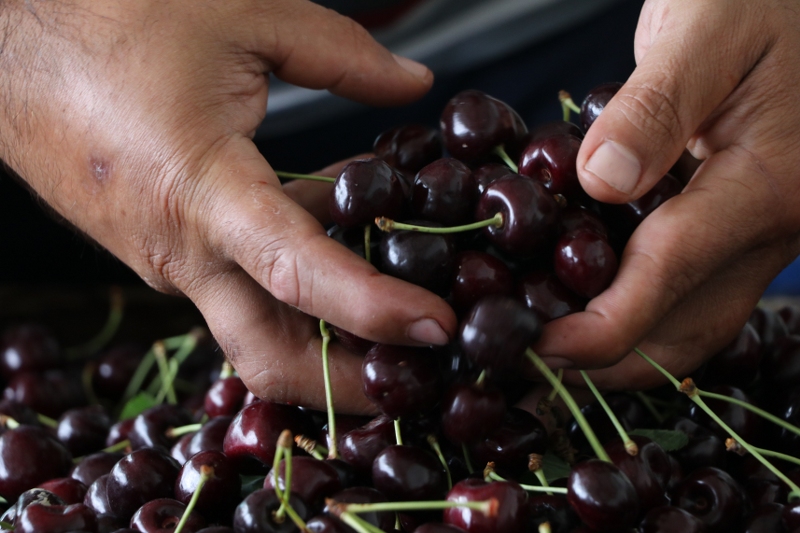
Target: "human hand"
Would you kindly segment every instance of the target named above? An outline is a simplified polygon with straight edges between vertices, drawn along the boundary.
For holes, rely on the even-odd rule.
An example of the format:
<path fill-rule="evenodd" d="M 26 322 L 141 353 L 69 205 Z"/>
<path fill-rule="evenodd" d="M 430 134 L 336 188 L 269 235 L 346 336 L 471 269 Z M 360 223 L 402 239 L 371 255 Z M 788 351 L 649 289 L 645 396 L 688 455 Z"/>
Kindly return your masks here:
<path fill-rule="evenodd" d="M 353 21 L 306 1 L 273 0 L 122 2 L 81 0 L 69 4 L 5 3 L 0 9 L 7 35 L 4 44 L 0 117 L 0 154 L 56 211 L 131 267 L 154 289 L 190 297 L 205 317 L 212 332 L 248 386 L 259 396 L 278 401 L 315 406 L 324 406 L 318 317 L 371 340 L 400 344 L 444 344 L 455 330 L 455 315 L 443 300 L 420 288 L 378 273 L 372 266 L 327 237 L 320 223 L 302 207 L 314 201 L 295 186 L 286 195 L 272 169 L 250 141 L 266 110 L 269 72 L 288 82 L 331 92 L 372 105 L 401 104 L 422 96 L 430 86 L 433 78 L 424 66 L 391 55 Z M 361 359 L 332 345 L 332 376 L 338 408 L 356 412 L 371 409 L 358 387 Z"/>
<path fill-rule="evenodd" d="M 650 215 L 632 236 L 621 259 L 619 273 L 610 288 L 589 303 L 585 311 L 550 323 L 536 348 L 543 356 L 565 358 L 550 362 L 563 366 L 566 359 L 581 368 L 605 368 L 591 373 L 597 384 L 607 388 L 648 388 L 663 380 L 630 350 L 638 346 L 677 376 L 686 375 L 725 345 L 738 332 L 773 277 L 800 253 L 800 175 L 800 133 L 797 128 L 800 112 L 794 101 L 800 82 L 800 6 L 790 0 L 646 0 L 635 37 L 636 70 L 587 133 L 577 160 L 581 183 L 591 196 L 603 202 L 622 203 L 640 197 L 664 175 L 686 147 L 703 162 L 683 192 Z M 568 372 L 568 382 L 581 383 L 579 374 Z"/>

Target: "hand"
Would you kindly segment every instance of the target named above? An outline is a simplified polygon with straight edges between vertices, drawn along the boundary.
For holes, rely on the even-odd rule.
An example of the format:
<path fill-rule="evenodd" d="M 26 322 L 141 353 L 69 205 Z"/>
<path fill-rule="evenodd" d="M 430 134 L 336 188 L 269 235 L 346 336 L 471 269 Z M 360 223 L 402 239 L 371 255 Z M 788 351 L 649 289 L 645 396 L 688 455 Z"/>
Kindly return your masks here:
<path fill-rule="evenodd" d="M 422 65 L 391 55 L 353 21 L 304 0 L 270 0 L 124 2 L 81 0 L 67 4 L 32 2 L 4 3 L 0 10 L 5 30 L 0 92 L 0 156 L 30 184 L 43 199 L 80 230 L 119 257 L 156 290 L 189 296 L 202 312 L 217 340 L 248 386 L 262 398 L 314 406 L 324 406 L 318 317 L 371 340 L 402 344 L 445 344 L 455 329 L 455 316 L 443 300 L 420 288 L 386 276 L 326 236 L 321 225 L 301 205 L 314 202 L 296 186 L 289 197 L 250 139 L 265 115 L 269 73 L 294 84 L 320 89 L 373 105 L 402 104 L 422 96 L 432 84 L 432 74 Z M 371 409 L 360 390 L 360 358 L 332 347 L 332 369 L 337 405 L 346 412 Z"/>
<path fill-rule="evenodd" d="M 636 345 L 678 376 L 685 376 L 726 344 L 738 332 L 773 277 L 800 253 L 800 149 L 800 109 L 795 102 L 800 79 L 800 7 L 792 0 L 646 0 L 635 38 L 637 69 L 587 133 L 578 158 L 579 175 L 584 188 L 598 201 L 622 203 L 643 195 L 667 171 L 686 146 L 695 157 L 704 160 L 683 193 L 664 204 L 637 229 L 624 251 L 618 275 L 611 287 L 588 304 L 586 311 L 550 323 L 537 349 L 542 355 L 565 358 L 583 368 L 608 368 L 591 373 L 598 385 L 608 388 L 648 387 L 664 381 L 630 350 Z M 579 383 L 581 377 L 569 372 L 572 383 Z"/>

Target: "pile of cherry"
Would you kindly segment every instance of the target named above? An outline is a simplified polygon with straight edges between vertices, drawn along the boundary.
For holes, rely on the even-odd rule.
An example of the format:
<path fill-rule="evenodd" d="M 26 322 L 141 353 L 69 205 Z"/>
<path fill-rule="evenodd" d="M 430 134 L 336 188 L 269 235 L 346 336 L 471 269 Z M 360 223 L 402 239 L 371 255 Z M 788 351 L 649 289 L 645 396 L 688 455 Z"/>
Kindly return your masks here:
<path fill-rule="evenodd" d="M 545 322 L 575 312 L 612 282 L 624 243 L 642 219 L 682 189 L 681 181 L 667 175 L 649 195 L 627 206 L 600 206 L 581 191 L 574 168 L 583 130 L 567 122 L 550 123 L 530 132 L 510 106 L 481 93 L 469 90 L 453 98 L 443 113 L 441 132 L 418 126 L 398 127 L 379 136 L 374 147 L 377 158 L 349 163 L 335 181 L 331 198 L 332 236 L 385 271 L 445 296 L 462 319 L 457 340 L 445 348 L 413 348 L 374 344 L 330 326 L 335 341 L 363 354 L 362 388 L 382 414 L 372 419 L 325 413 L 259 400 L 249 393 L 208 338 L 197 332 L 157 342 L 151 348 L 128 345 L 111 346 L 86 359 L 70 357 L 43 325 L 8 325 L 0 341 L 0 372 L 6 384 L 0 410 L 0 496 L 7 501 L 0 528 L 25 533 L 109 532 L 256 533 L 275 531 L 453 533 L 542 533 L 621 532 L 792 533 L 800 531 L 800 503 L 789 496 L 800 474 L 800 307 L 756 309 L 738 337 L 693 377 L 720 420 L 714 421 L 687 396 L 667 387 L 645 393 L 610 393 L 603 398 L 636 449 L 635 455 L 598 400 L 584 407 L 576 418 L 554 399 L 562 387 L 552 375 L 554 393 L 540 401 L 536 414 L 513 407 L 529 388 L 520 371 Z M 620 85 L 611 83 L 594 89 L 581 108 L 583 127 L 587 129 Z M 427 233 L 427 229 L 487 221 L 482 228 L 459 234 Z M 770 456 L 773 471 L 742 450 L 745 443 Z M 389 230 L 395 221 L 418 224 L 421 228 L 378 232 L 372 224 L 381 216 L 380 227 Z M 762 418 L 740 404 L 758 406 L 784 425 Z M 585 418 L 592 429 L 582 429 L 577 418 Z"/>

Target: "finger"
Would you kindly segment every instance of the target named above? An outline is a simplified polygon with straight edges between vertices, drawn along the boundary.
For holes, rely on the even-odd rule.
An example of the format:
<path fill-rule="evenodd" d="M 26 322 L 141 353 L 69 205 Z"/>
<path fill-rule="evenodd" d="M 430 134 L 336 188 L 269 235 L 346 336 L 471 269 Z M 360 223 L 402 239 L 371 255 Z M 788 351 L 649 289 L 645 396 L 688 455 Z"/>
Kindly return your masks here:
<path fill-rule="evenodd" d="M 739 256 L 769 240 L 782 237 L 776 225 L 780 222 L 770 213 L 782 203 L 776 198 L 770 179 L 752 179 L 762 171 L 757 160 L 748 157 L 743 151 L 732 148 L 714 156 L 703 164 L 683 193 L 665 203 L 644 221 L 631 238 L 623 254 L 618 274 L 610 288 L 589 303 L 585 312 L 565 317 L 548 325 L 538 348 L 543 355 L 565 357 L 581 368 L 599 368 L 616 363 L 644 338 L 678 303 L 707 281 L 711 275 L 723 270 L 731 259 Z"/>
<path fill-rule="evenodd" d="M 284 0 L 270 3 L 264 10 L 262 20 L 275 30 L 271 32 L 264 32 L 262 27 L 256 26 L 253 38 L 257 48 L 265 57 L 272 72 L 279 78 L 292 84 L 315 89 L 327 89 L 335 94 L 372 105 L 400 104 L 415 100 L 427 92 L 433 82 L 433 75 L 423 64 L 393 54 L 376 42 L 364 28 L 349 18 L 305 0 Z"/>
<path fill-rule="evenodd" d="M 205 232 L 210 235 L 212 249 L 236 262 L 276 298 L 307 313 L 375 342 L 420 345 L 445 345 L 455 332 L 456 320 L 452 309 L 439 297 L 419 287 L 379 273 L 371 264 L 328 237 L 319 223 L 283 193 L 269 165 L 259 156 L 253 144 L 246 141 L 230 149 L 214 169 L 226 172 L 208 210 L 210 228 Z"/>
<path fill-rule="evenodd" d="M 653 14 L 654 8 L 647 9 L 640 23 L 651 26 L 637 33 L 637 49 L 642 57 L 634 73 L 606 107 L 588 131 L 578 156 L 577 163 L 581 183 L 589 194 L 600 201 L 615 203 L 627 202 L 642 196 L 670 169 L 700 125 L 736 87 L 771 44 L 767 36 L 755 31 L 743 32 L 739 20 L 747 15 L 739 3 L 733 6 L 717 2 L 697 2 L 693 0 L 681 0 L 677 2 L 660 2 L 661 14 Z"/>
<path fill-rule="evenodd" d="M 260 398 L 283 403 L 324 409 L 326 405 L 321 354 L 321 338 L 318 321 L 276 301 L 248 275 L 238 267 L 216 276 L 204 283 L 193 286 L 189 295 L 198 306 L 220 346 L 250 390 Z M 338 345 L 332 343 L 329 348 L 330 372 L 334 404 L 340 412 L 369 414 L 376 410 L 356 384 L 360 384 L 362 358 L 345 350 Z"/>

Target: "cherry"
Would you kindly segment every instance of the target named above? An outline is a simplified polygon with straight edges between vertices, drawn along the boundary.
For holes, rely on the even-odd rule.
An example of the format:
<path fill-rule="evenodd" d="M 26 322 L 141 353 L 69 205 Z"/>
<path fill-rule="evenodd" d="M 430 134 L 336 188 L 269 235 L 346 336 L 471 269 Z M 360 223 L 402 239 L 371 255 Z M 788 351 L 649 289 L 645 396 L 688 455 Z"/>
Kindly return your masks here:
<path fill-rule="evenodd" d="M 83 504 L 75 504 L 66 506 L 60 505 L 45 505 L 41 503 L 32 503 L 26 507 L 18 517 L 14 531 L 18 533 L 67 533 L 80 530 L 92 531 L 96 530 L 96 518 L 94 512 Z"/>
<path fill-rule="evenodd" d="M 765 356 L 761 368 L 764 374 L 764 378 L 769 382 L 775 386 L 784 389 L 800 385 L 800 335 L 792 334 L 783 340 L 780 344 L 772 353 Z"/>
<path fill-rule="evenodd" d="M 107 499 L 111 513 L 121 519 L 126 519 L 132 516 L 138 508 L 148 501 L 159 498 L 168 498 L 173 496 L 173 486 L 181 466 L 171 457 L 155 448 L 144 448 L 133 452 L 122 459 L 112 469 L 106 482 Z"/>
<path fill-rule="evenodd" d="M 138 509 L 131 519 L 131 528 L 145 533 L 172 533 L 180 521 L 186 509 L 186 504 L 169 498 L 160 498 L 147 502 Z M 187 533 L 196 533 L 205 527 L 206 523 L 202 516 L 193 510 L 190 514 L 182 530 Z"/>
<path fill-rule="evenodd" d="M 735 432 L 747 442 L 759 442 L 762 432 L 761 418 L 756 414 L 742 407 L 725 401 L 709 398 L 705 400 L 710 409 L 715 413 Z M 689 412 L 692 418 L 715 432 L 722 439 L 727 438 L 729 434 L 714 422 L 701 410 L 693 403 Z M 726 385 L 720 385 L 707 389 L 711 392 L 734 398 L 741 401 L 752 404 L 752 400 L 740 389 Z"/>
<path fill-rule="evenodd" d="M 124 454 L 118 453 L 99 452 L 85 457 L 72 469 L 71 477 L 81 482 L 88 487 L 99 477 L 109 473 L 115 464 L 124 457 Z"/>
<path fill-rule="evenodd" d="M 562 120 L 555 120 L 540 125 L 532 129 L 526 137 L 529 142 L 558 135 L 571 135 L 582 140 L 584 136 L 583 130 L 576 124 Z"/>
<path fill-rule="evenodd" d="M 485 252 L 473 251 L 465 251 L 460 253 L 455 257 L 453 282 L 451 288 L 451 298 L 455 309 L 468 310 L 479 300 L 483 297 L 491 295 L 510 295 L 513 289 L 513 276 L 508 267 L 500 260 Z"/>
<path fill-rule="evenodd" d="M 662 179 L 657 182 L 650 190 L 637 200 L 626 204 L 611 206 L 608 209 L 614 212 L 616 216 L 624 219 L 630 232 L 636 228 L 649 215 L 669 199 L 681 193 L 683 186 L 677 179 L 667 173 Z"/>
<path fill-rule="evenodd" d="M 26 371 L 16 373 L 2 393 L 5 399 L 22 403 L 28 406 L 36 412 L 40 413 L 52 418 L 58 418 L 64 411 L 85 403 L 85 399 L 77 376 L 69 375 L 60 370 L 49 370 L 42 373 L 37 373 Z"/>
<path fill-rule="evenodd" d="M 470 169 L 458 160 L 451 158 L 443 158 L 429 164 L 420 170 L 414 180 L 412 188 L 412 206 L 414 214 L 418 217 L 427 220 L 440 223 L 446 226 L 453 226 L 471 222 L 476 196 L 476 185 Z"/>
<path fill-rule="evenodd" d="M 782 512 L 782 524 L 789 532 L 795 533 L 798 528 L 800 528 L 800 503 L 796 502 L 792 502 L 785 506 Z"/>
<path fill-rule="evenodd" d="M 512 170 L 506 165 L 497 163 L 485 163 L 474 170 L 472 174 L 477 190 L 477 196 L 480 196 L 490 184 L 505 176 L 513 176 L 514 174 Z"/>
<path fill-rule="evenodd" d="M 719 469 L 711 467 L 706 467 L 693 470 L 673 492 L 672 497 L 672 504 L 698 517 L 706 526 L 708 533 L 719 533 L 735 531 L 744 523 L 749 511 L 749 505 L 743 489 L 730 475 Z"/>
<path fill-rule="evenodd" d="M 530 272 L 522 277 L 517 284 L 516 291 L 517 298 L 538 316 L 543 324 L 570 314 L 582 311 L 585 306 L 585 300 L 566 288 L 554 274 L 541 270 Z"/>
<path fill-rule="evenodd" d="M 684 470 L 690 472 L 696 469 L 710 465 L 720 468 L 725 468 L 728 453 L 724 443 L 717 435 L 688 418 L 680 417 L 675 417 L 664 423 L 664 429 L 681 431 L 689 437 L 689 443 L 678 451 L 674 452 Z"/>
<path fill-rule="evenodd" d="M 376 489 L 369 487 L 353 487 L 342 490 L 333 495 L 333 499 L 337 502 L 344 503 L 381 503 L 387 501 L 386 496 Z M 393 529 L 395 522 L 395 513 L 384 511 L 378 512 L 359 513 L 360 518 L 385 531 L 389 531 Z M 345 527 L 345 530 L 350 531 L 349 527 Z M 339 521 L 338 517 L 333 519 Z M 326 506 L 326 512 L 329 512 Z"/>
<path fill-rule="evenodd" d="M 754 512 L 747 525 L 746 533 L 773 533 L 777 531 L 781 531 L 782 527 L 781 520 L 784 506 L 777 503 L 770 503 L 757 507 Z"/>
<path fill-rule="evenodd" d="M 576 164 L 577 155 L 581 145 L 581 139 L 571 134 L 559 134 L 533 140 L 523 149 L 519 159 L 519 174 L 532 178 L 540 182 L 552 194 L 560 194 L 569 198 L 581 195 L 583 190 L 578 179 Z"/>
<path fill-rule="evenodd" d="M 461 325 L 459 333 L 459 343 L 465 354 L 479 367 L 496 369 L 513 368 L 518 365 L 526 349 L 537 341 L 541 335 L 542 325 L 536 314 L 514 299 L 500 296 L 490 296 L 482 299 L 474 306 Z"/>
<path fill-rule="evenodd" d="M 0 435 L 0 496 L 10 501 L 15 499 L 23 492 L 51 479 L 65 476 L 72 467 L 71 456 L 64 446 L 56 440 L 43 428 L 30 426 L 19 426 Z"/>
<path fill-rule="evenodd" d="M 639 513 L 640 503 L 634 486 L 624 473 L 613 464 L 596 459 L 590 459 L 572 466 L 567 482 L 567 500 L 583 522 L 595 531 L 612 531 L 633 526 Z"/>
<path fill-rule="evenodd" d="M 365 339 L 331 324 L 327 325 L 335 339 L 347 350 L 355 354 L 364 355 L 375 345 L 375 342 Z"/>
<path fill-rule="evenodd" d="M 347 527 L 346 525 L 334 517 L 326 515 L 319 515 L 308 521 L 306 525 L 308 530 L 313 533 L 351 533 L 352 529 Z"/>
<path fill-rule="evenodd" d="M 110 419 L 105 409 L 100 405 L 95 405 L 67 410 L 58 421 L 57 436 L 67 449 L 75 456 L 83 456 L 97 451 L 103 448 L 111 423 Z"/>
<path fill-rule="evenodd" d="M 444 397 L 442 404 L 442 429 L 446 436 L 454 443 L 468 443 L 477 441 L 485 437 L 501 425 L 506 411 L 506 405 L 504 397 L 499 391 L 472 384 L 455 383 L 449 388 Z"/>
<path fill-rule="evenodd" d="M 580 117 L 584 130 L 588 130 L 608 103 L 619 90 L 622 86 L 622 83 L 616 82 L 602 84 L 592 89 L 587 95 L 582 103 Z"/>
<path fill-rule="evenodd" d="M 569 531 L 580 522 L 564 496 L 560 495 L 550 495 L 541 493 L 529 494 L 528 509 L 529 522 L 528 527 L 528 531 L 538 531 L 541 524 L 545 522 L 549 523 L 553 531 Z"/>
<path fill-rule="evenodd" d="M 176 439 L 168 437 L 166 433 L 169 428 L 191 424 L 193 420 L 190 412 L 181 406 L 166 404 L 162 404 L 147 409 L 135 417 L 132 429 L 128 435 L 132 449 L 151 448 L 158 448 L 167 453 Z"/>
<path fill-rule="evenodd" d="M 39 488 L 46 490 L 58 496 L 67 505 L 83 503 L 87 490 L 87 485 L 77 480 L 70 477 L 53 479 L 40 484 Z"/>
<path fill-rule="evenodd" d="M 800 387 L 796 387 L 786 400 L 783 408 L 779 414 L 782 419 L 792 424 L 796 425 L 800 424 Z M 800 443 L 800 436 L 782 427 L 779 434 L 779 447 L 789 454 L 796 454 Z"/>
<path fill-rule="evenodd" d="M 220 416 L 234 416 L 239 410 L 248 391 L 247 388 L 239 377 L 235 376 L 231 376 L 223 379 L 217 380 L 208 390 L 205 396 L 204 405 L 205 411 L 209 418 L 214 418 Z"/>
<path fill-rule="evenodd" d="M 762 355 L 762 348 L 760 339 L 756 330 L 751 323 L 746 323 L 737 337 L 732 341 L 721 351 L 709 360 L 707 368 L 703 376 L 703 387 L 715 384 L 724 384 L 745 389 L 754 382 L 757 376 Z"/>
<path fill-rule="evenodd" d="M 393 422 L 391 418 L 385 415 L 380 415 L 362 427 L 345 433 L 340 437 L 339 452 L 343 461 L 350 465 L 360 472 L 370 472 L 374 459 L 380 451 L 395 442 L 395 436 Z"/>
<path fill-rule="evenodd" d="M 441 135 L 437 130 L 418 124 L 410 124 L 392 128 L 380 134 L 375 140 L 373 146 L 373 153 L 392 167 L 411 175 L 415 174 L 426 165 L 438 159 L 442 156 L 443 147 Z"/>
<path fill-rule="evenodd" d="M 292 457 L 291 482 L 291 492 L 307 503 L 310 509 L 321 510 L 324 505 L 324 498 L 331 496 L 343 488 L 336 468 L 328 461 L 322 461 L 309 457 Z M 271 469 L 264 481 L 264 489 L 275 490 L 275 471 Z M 279 486 L 281 490 L 285 490 L 285 461 L 281 461 L 279 471 Z"/>
<path fill-rule="evenodd" d="M 330 196 L 329 209 L 331 217 L 336 224 L 344 228 L 349 228 L 371 224 L 376 217 L 383 216 L 391 218 L 399 218 L 403 213 L 406 202 L 406 183 L 402 175 L 379 158 L 355 160 L 349 163 L 342 169 L 335 182 Z"/>
<path fill-rule="evenodd" d="M 146 349 L 136 344 L 124 344 L 109 349 L 100 356 L 94 365 L 92 376 L 92 388 L 99 396 L 116 401 L 121 399 L 133 374 L 146 353 Z"/>
<path fill-rule="evenodd" d="M 214 522 L 223 522 L 230 516 L 239 502 L 242 482 L 231 461 L 220 451 L 204 451 L 194 455 L 181 467 L 174 485 L 174 491 L 175 499 L 185 505 L 191 500 L 201 478 L 201 467 L 205 465 L 213 468 L 213 475 L 207 480 L 202 489 L 196 504 L 198 509 L 207 520 Z"/>
<path fill-rule="evenodd" d="M 787 326 L 780 317 L 777 312 L 761 307 L 756 307 L 753 311 L 749 320 L 750 323 L 754 328 L 760 339 L 763 353 L 768 354 L 772 352 L 788 334 Z"/>
<path fill-rule="evenodd" d="M 591 231 L 581 230 L 561 237 L 556 245 L 554 260 L 556 274 L 562 283 L 581 297 L 592 299 L 608 288 L 616 275 L 618 264 L 615 253 L 605 238 Z"/>
<path fill-rule="evenodd" d="M 29 425 L 36 426 L 40 425 L 37 413 L 28 406 L 15 400 L 2 399 L 0 402 L 0 414 L 2 414 L 10 417 L 22 425 Z"/>
<path fill-rule="evenodd" d="M 188 448 L 195 433 L 190 433 L 180 437 L 170 450 L 170 456 L 174 458 L 179 464 L 184 464 L 192 455 L 188 452 Z"/>
<path fill-rule="evenodd" d="M 107 491 L 110 474 L 106 474 L 99 477 L 89 486 L 83 503 L 88 507 L 95 511 L 98 516 L 103 515 L 112 515 L 115 521 L 122 520 L 127 522 L 127 518 L 120 518 L 113 514 L 108 501 L 108 495 Z"/>
<path fill-rule="evenodd" d="M 457 527 L 439 523 L 434 523 L 430 522 L 422 525 L 414 529 L 412 533 L 463 533 L 462 529 Z"/>
<path fill-rule="evenodd" d="M 517 175 L 511 175 L 499 179 L 490 184 L 483 193 L 478 201 L 475 218 L 479 220 L 489 219 L 500 213 L 504 219 L 501 227 L 491 225 L 484 228 L 483 232 L 492 243 L 503 252 L 518 256 L 532 256 L 540 246 L 548 242 L 555 232 L 558 219 L 559 207 L 552 195 L 538 182 L 529 178 Z"/>
<path fill-rule="evenodd" d="M 225 526 L 213 526 L 211 527 L 203 528 L 196 533 L 236 533 L 232 528 Z"/>
<path fill-rule="evenodd" d="M 610 393 L 605 395 L 605 400 L 626 431 L 631 431 L 638 428 L 647 428 L 655 426 L 650 419 L 646 410 L 642 404 L 629 394 L 619 393 Z M 601 444 L 609 442 L 620 436 L 599 402 L 594 401 L 581 408 L 581 411 L 598 438 Z M 567 429 L 571 444 L 581 452 L 586 453 L 591 453 L 591 448 L 582 431 L 576 421 L 572 419 L 569 423 Z"/>
<path fill-rule="evenodd" d="M 562 235 L 576 232 L 582 230 L 588 230 L 604 237 L 608 238 L 609 232 L 605 222 L 594 212 L 581 206 L 571 205 L 561 210 L 560 223 L 560 234 Z"/>
<path fill-rule="evenodd" d="M 231 416 L 218 416 L 205 423 L 197 432 L 193 434 L 189 440 L 185 450 L 188 457 L 193 455 L 202 451 L 223 451 L 224 447 L 224 438 L 233 419 Z"/>
<path fill-rule="evenodd" d="M 381 451 L 376 457 L 372 467 L 372 478 L 374 487 L 383 493 L 392 501 L 410 501 L 437 500 L 443 498 L 447 490 L 447 481 L 443 467 L 438 458 L 432 453 L 417 447 L 398 445 L 392 445 Z"/>
<path fill-rule="evenodd" d="M 237 533 L 258 533 L 289 532 L 296 531 L 296 526 L 286 515 L 280 523 L 275 521 L 273 513 L 279 509 L 280 503 L 274 490 L 260 489 L 247 496 L 237 507 L 234 514 L 233 527 Z M 302 520 L 307 519 L 309 515 L 305 503 L 292 493 L 289 497 L 289 503 Z"/>
<path fill-rule="evenodd" d="M 706 530 L 703 522 L 693 515 L 679 508 L 665 505 L 665 506 L 656 507 L 649 510 L 640 524 L 642 533 L 704 533 Z"/>
<path fill-rule="evenodd" d="M 41 371 L 62 366 L 65 362 L 64 356 L 56 340 L 50 331 L 38 324 L 22 324 L 5 330 L 0 341 L 0 373 L 8 379 L 21 372 Z"/>
<path fill-rule="evenodd" d="M 40 488 L 33 488 L 24 492 L 18 497 L 16 502 L 4 512 L 0 520 L 15 525 L 18 518 L 26 507 L 33 503 L 39 503 L 50 506 L 53 505 L 64 505 L 65 502 L 58 496 L 50 491 Z"/>
<path fill-rule="evenodd" d="M 618 438 L 606 444 L 605 448 L 613 463 L 624 473 L 634 486 L 643 511 L 668 503 L 665 495 L 665 491 L 669 482 L 671 473 L 671 466 L 668 454 L 655 442 L 645 437 L 639 436 L 630 436 L 638 447 L 638 453 L 632 456 L 626 450 L 623 441 Z"/>
<path fill-rule="evenodd" d="M 440 295 L 449 290 L 449 280 L 452 272 L 455 249 L 454 237 L 449 234 L 435 234 L 416 231 L 400 230 L 391 232 L 384 236 L 380 244 L 381 271 L 385 273 L 425 288 Z M 420 225 L 436 227 L 433 223 L 415 221 Z"/>
<path fill-rule="evenodd" d="M 470 451 L 476 462 L 482 465 L 490 461 L 495 462 L 498 471 L 512 475 L 516 475 L 528 470 L 529 454 L 535 454 L 544 455 L 548 444 L 547 432 L 542 422 L 530 413 L 519 408 L 511 407 L 505 414 L 502 420 L 502 424 L 484 439 L 470 446 Z"/>
<path fill-rule="evenodd" d="M 130 432 L 132 431 L 135 418 L 129 418 L 131 419 L 122 420 L 112 425 L 106 438 L 106 447 L 110 447 L 123 441 L 128 440 Z"/>
<path fill-rule="evenodd" d="M 469 533 L 522 533 L 525 529 L 527 519 L 525 515 L 527 495 L 516 482 L 494 482 L 490 483 L 477 479 L 467 479 L 456 484 L 447 495 L 447 501 L 460 502 L 486 501 L 494 498 L 498 504 L 494 516 L 488 516 L 482 512 L 464 508 L 449 508 L 444 511 L 444 523 L 461 528 Z"/>
<path fill-rule="evenodd" d="M 789 334 L 800 334 L 800 306 L 794 305 L 787 305 L 778 310 L 779 315 L 786 325 Z"/>

